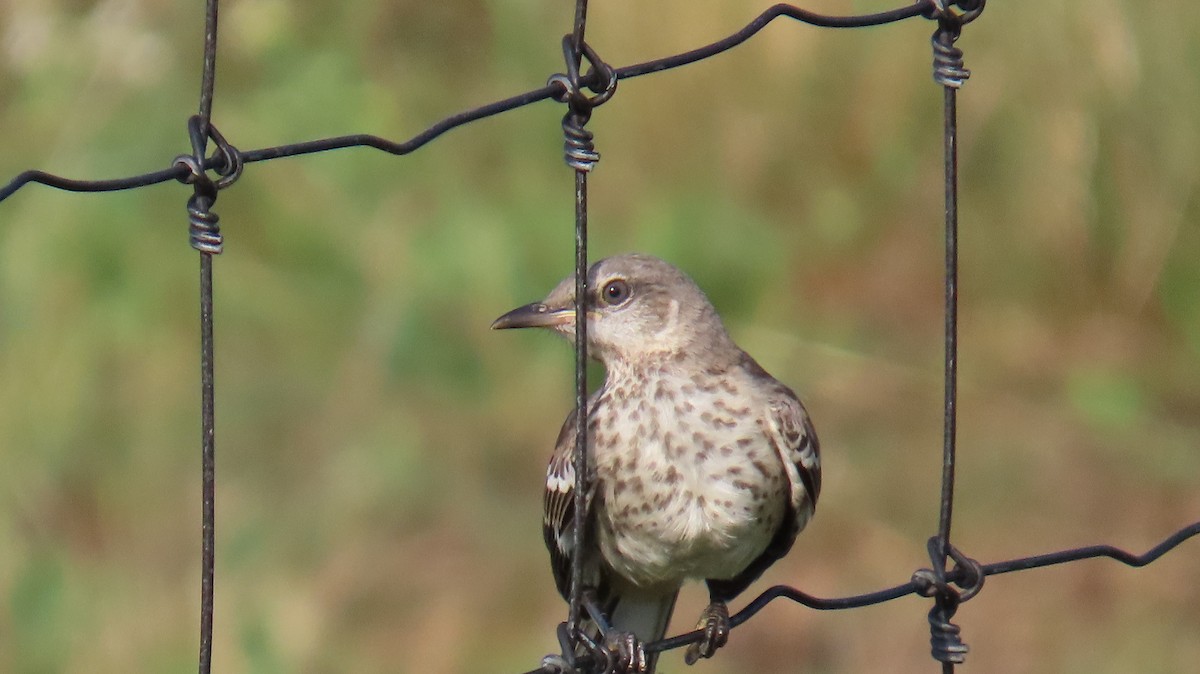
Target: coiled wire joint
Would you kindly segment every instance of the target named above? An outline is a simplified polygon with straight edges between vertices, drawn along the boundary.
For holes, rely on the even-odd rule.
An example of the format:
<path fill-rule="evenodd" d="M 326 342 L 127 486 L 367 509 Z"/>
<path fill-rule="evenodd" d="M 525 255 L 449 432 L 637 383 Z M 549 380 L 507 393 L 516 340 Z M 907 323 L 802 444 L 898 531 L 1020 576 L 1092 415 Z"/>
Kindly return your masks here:
<path fill-rule="evenodd" d="M 933 55 L 933 79 L 940 85 L 957 89 L 962 87 L 971 74 L 965 67 L 962 50 L 954 46 L 954 42 L 958 37 L 959 31 L 957 27 L 952 29 L 939 28 L 932 37 Z"/>
<path fill-rule="evenodd" d="M 203 194 L 198 184 L 196 193 L 188 199 L 187 208 L 189 223 L 189 238 L 191 246 L 200 252 L 215 255 L 223 252 L 223 237 L 220 231 L 218 215 L 209 209 L 215 201 L 216 191 L 212 192 L 210 197 L 205 190 Z M 207 182 L 212 185 L 212 180 Z"/>
<path fill-rule="evenodd" d="M 594 148 L 594 134 L 583 126 L 589 118 L 571 111 L 564 116 L 562 124 L 564 135 L 564 157 L 567 165 L 579 171 L 591 172 L 601 156 Z"/>
<path fill-rule="evenodd" d="M 962 664 L 969 649 L 960 636 L 961 628 L 950 621 L 960 604 L 975 596 L 982 588 L 985 577 L 981 565 L 976 561 L 968 557 L 952 545 L 948 544 L 948 550 L 943 554 L 939 539 L 931 536 L 927 544 L 932 568 L 915 571 L 912 578 L 922 596 L 937 598 L 928 615 L 931 635 L 931 656 L 942 663 Z M 947 556 L 956 564 L 950 575 L 945 572 L 945 560 Z M 961 591 L 953 586 L 948 577 L 954 577 L 953 583 L 961 587 Z"/>
<path fill-rule="evenodd" d="M 954 46 L 960 35 L 962 26 L 974 20 L 983 10 L 987 0 L 932 0 L 932 7 L 926 17 L 937 20 L 939 25 L 931 39 L 933 50 L 933 79 L 940 85 L 956 89 L 961 88 L 971 74 L 964 64 L 962 50 Z"/>
<path fill-rule="evenodd" d="M 189 226 L 189 238 L 191 246 L 200 252 L 213 255 L 223 252 L 223 239 L 219 225 L 219 216 L 211 211 L 220 190 L 226 188 L 239 178 L 244 168 L 244 160 L 240 152 L 227 141 L 213 125 L 209 124 L 206 132 L 201 129 L 201 118 L 197 115 L 189 118 L 188 127 L 193 153 L 176 157 L 173 164 L 185 167 L 188 172 L 179 178 L 180 182 L 193 185 L 194 192 L 187 202 Z M 210 138 L 217 144 L 217 152 L 208 161 L 204 159 L 205 146 Z M 219 177 L 215 181 L 206 174 L 206 166 L 216 169 Z"/>
<path fill-rule="evenodd" d="M 617 80 L 614 70 L 600 59 L 592 47 L 584 42 L 577 54 L 571 34 L 566 35 L 562 43 L 567 72 L 550 76 L 548 84 L 557 84 L 562 90 L 554 99 L 569 104 L 569 109 L 563 119 L 562 126 L 564 134 L 564 157 L 567 165 L 578 171 L 590 172 L 601 157 L 594 147 L 594 134 L 585 128 L 593 108 L 606 102 L 616 90 Z M 591 67 L 585 76 L 580 76 L 580 65 L 585 58 Z M 585 86 L 595 93 L 589 96 L 583 90 Z"/>

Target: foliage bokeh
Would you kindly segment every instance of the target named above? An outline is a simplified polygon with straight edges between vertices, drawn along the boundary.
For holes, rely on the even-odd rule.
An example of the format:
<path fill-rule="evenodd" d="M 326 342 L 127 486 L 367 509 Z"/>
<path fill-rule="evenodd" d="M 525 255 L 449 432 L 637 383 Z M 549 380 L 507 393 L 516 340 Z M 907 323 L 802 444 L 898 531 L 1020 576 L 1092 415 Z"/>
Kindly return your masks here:
<path fill-rule="evenodd" d="M 228 245 L 216 264 L 218 519 L 215 672 L 523 672 L 554 647 L 552 628 L 565 611 L 551 584 L 539 531 L 542 466 L 571 400 L 570 350 L 547 336 L 490 333 L 491 318 L 543 295 L 572 265 L 571 176 L 561 162 L 560 107 L 547 102 L 459 129 L 404 159 L 362 149 L 255 164 L 216 204 Z M 960 463 L 955 542 L 981 562 L 1104 541 L 1141 551 L 1200 513 L 1200 200 L 1200 41 L 1200 16 L 1182 1 L 994 1 L 960 41 L 974 75 L 961 94 L 962 243 Z M 592 184 L 592 256 L 642 249 L 679 263 L 707 289 L 741 345 L 806 398 L 824 443 L 827 483 L 818 515 L 791 555 L 764 578 L 832 597 L 906 581 L 935 526 L 941 421 L 941 214 L 940 93 L 929 77 L 929 22 L 832 32 L 780 20 L 743 47 L 709 61 L 627 82 L 591 122 L 602 158 Z M 186 245 L 185 187 L 169 184 L 126 193 L 76 196 L 31 185 L 0 205 L 0 671 L 186 672 L 194 666 L 198 610 L 199 468 L 196 254 Z M 360 131 L 402 139 L 450 113 L 534 87 L 561 68 L 558 40 L 571 24 L 568 1 L 488 0 L 327 3 L 233 0 L 223 6 L 214 123 L 243 149 Z M 0 2 L 0 178 L 34 167 L 74 177 L 117 177 L 159 168 L 187 147 L 184 120 L 196 107 L 202 25 L 201 4 L 144 0 Z M 996 578 L 959 612 L 973 672 L 1185 672 L 1200 658 L 1196 547 L 1191 543 L 1141 572 L 1099 561 Z M 705 672 L 932 671 L 922 602 L 911 599 L 830 615 L 779 603 L 739 630 Z M 765 7 L 750 2 L 593 2 L 589 42 L 619 66 L 691 48 L 727 35 Z M 819 1 L 803 6 L 832 13 L 886 9 L 887 3 Z M 704 595 L 697 589 L 681 600 L 676 629 L 688 629 Z"/>

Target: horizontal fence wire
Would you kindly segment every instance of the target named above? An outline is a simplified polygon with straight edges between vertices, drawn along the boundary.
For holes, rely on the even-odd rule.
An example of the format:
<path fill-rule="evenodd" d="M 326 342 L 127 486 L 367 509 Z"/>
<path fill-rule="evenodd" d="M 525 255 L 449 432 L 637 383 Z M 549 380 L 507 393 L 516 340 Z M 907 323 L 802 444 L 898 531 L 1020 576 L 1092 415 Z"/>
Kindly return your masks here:
<path fill-rule="evenodd" d="M 1110 545 L 1096 545 L 984 564 L 980 567 L 983 575 L 991 576 L 1099 558 L 1109 558 L 1131 567 L 1138 568 L 1148 565 L 1191 538 L 1200 534 L 1200 522 L 1195 522 L 1177 531 L 1143 554 L 1138 555 Z M 731 626 L 736 627 L 745 623 L 774 601 L 784 599 L 812 609 L 824 611 L 846 610 L 867 607 L 914 595 L 925 596 L 928 585 L 923 579 L 915 578 L 902 584 L 862 594 L 836 598 L 821 598 L 786 585 L 776 585 L 764 591 L 752 600 L 740 611 L 730 617 Z M 659 652 L 677 649 L 701 640 L 704 636 L 702 631 L 696 630 L 645 645 L 646 651 Z M 959 569 L 947 574 L 947 580 L 955 583 L 964 582 L 965 570 Z M 542 666 L 525 674 L 553 674 L 559 670 L 552 666 Z M 589 662 L 580 662 L 581 667 L 586 667 Z"/>
<path fill-rule="evenodd" d="M 222 240 L 213 207 L 219 191 L 235 182 L 247 164 L 353 147 L 366 147 L 397 155 L 408 155 L 454 128 L 548 99 L 569 104 L 565 125 L 567 162 L 575 170 L 577 283 L 582 284 L 587 265 L 587 173 L 598 158 L 591 144 L 591 134 L 583 128 L 593 107 L 609 99 L 618 81 L 664 71 L 708 59 L 743 43 L 781 16 L 825 29 L 878 26 L 921 16 L 939 23 L 933 39 L 935 81 L 943 86 L 946 184 L 946 377 L 942 488 L 938 532 L 927 544 L 932 569 L 918 569 L 906 583 L 868 593 L 838 598 L 819 598 L 787 585 L 771 586 L 730 618 L 731 628 L 742 625 L 775 600 L 784 599 L 818 610 L 846 610 L 874 605 L 912 595 L 938 599 L 930 615 L 933 653 L 948 672 L 967 652 L 949 619 L 955 606 L 978 593 L 985 577 L 1105 557 L 1133 567 L 1144 567 L 1200 533 L 1200 521 L 1183 527 L 1140 556 L 1111 545 L 1087 546 L 979 565 L 956 549 L 949 541 L 954 479 L 957 268 L 957 218 L 956 93 L 970 73 L 962 66 L 962 52 L 954 46 L 962 27 L 981 13 L 985 0 L 921 0 L 890 11 L 854 16 L 826 16 L 786 4 L 773 5 L 730 36 L 690 51 L 618 68 L 605 65 L 584 40 L 587 0 L 577 0 L 574 28 L 563 41 L 568 73 L 551 76 L 547 85 L 446 117 L 402 143 L 370 134 L 338 136 L 246 151 L 238 151 L 212 126 L 217 34 L 218 0 L 206 0 L 204 52 L 199 113 L 188 120 L 192 154 L 177 156 L 169 167 L 139 175 L 105 180 L 77 180 L 34 169 L 22 172 L 0 188 L 2 202 L 29 183 L 74 192 L 100 192 L 130 190 L 172 181 L 191 184 L 195 193 L 187 203 L 192 244 L 201 254 L 201 302 L 202 550 L 200 673 L 207 674 L 211 669 L 214 524 L 214 465 L 212 293 L 212 256 L 221 252 Z M 549 656 L 531 674 L 633 671 L 629 665 L 616 666 L 608 655 L 593 652 L 575 657 Z M 586 321 L 577 320 L 577 399 L 586 394 Z M 698 630 L 643 645 L 650 654 L 671 650 L 702 640 L 703 632 Z M 586 477 L 586 418 L 578 414 L 577 480 Z M 580 574 L 574 568 L 567 633 L 576 626 L 580 617 Z M 939 628 L 953 636 L 939 655 Z M 574 645 L 574 638 L 559 631 L 564 650 Z M 216 150 L 206 157 L 208 140 L 215 142 Z M 580 73 L 585 60 L 591 69 Z M 576 289 L 582 298 L 585 286 Z"/>
<path fill-rule="evenodd" d="M 406 141 L 398 142 L 370 134 L 345 135 L 239 152 L 245 164 L 347 148 L 367 147 L 398 156 L 412 153 L 448 131 L 466 124 L 552 98 L 562 92 L 561 84 L 551 83 L 538 88 L 446 117 Z M 845 28 L 879 25 L 926 14 L 934 9 L 934 0 L 921 0 L 913 4 L 892 11 L 853 17 L 828 17 L 790 5 L 778 4 L 763 12 L 742 29 L 726 38 L 694 50 L 641 63 L 613 69 L 617 79 L 628 79 L 672 69 L 715 56 L 745 42 L 777 18 L 785 17 L 815 26 Z M 71 192 L 99 192 L 127 190 L 186 178 L 190 171 L 185 167 L 173 165 L 167 168 L 130 177 L 102 180 L 82 180 L 67 178 L 39 170 L 30 170 L 20 173 L 0 189 L 1 202 L 28 184 L 35 183 Z M 218 155 L 204 161 L 205 170 L 219 170 L 226 168 L 226 160 Z M 582 84 L 589 87 L 596 84 L 596 72 L 582 76 Z"/>

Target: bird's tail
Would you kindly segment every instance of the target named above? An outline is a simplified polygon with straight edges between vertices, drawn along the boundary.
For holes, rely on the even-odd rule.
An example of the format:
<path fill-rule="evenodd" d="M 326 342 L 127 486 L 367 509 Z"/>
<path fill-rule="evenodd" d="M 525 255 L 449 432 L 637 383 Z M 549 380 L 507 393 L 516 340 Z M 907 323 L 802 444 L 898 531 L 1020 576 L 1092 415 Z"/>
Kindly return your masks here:
<path fill-rule="evenodd" d="M 644 645 L 661 639 L 665 636 L 678 594 L 677 590 L 666 593 L 641 590 L 637 588 L 624 588 L 619 593 L 615 593 L 607 602 L 606 611 L 612 630 L 618 633 L 632 633 Z M 647 665 L 646 674 L 654 674 L 659 653 L 646 653 Z M 586 620 L 585 631 L 598 637 L 598 629 L 590 620 Z"/>

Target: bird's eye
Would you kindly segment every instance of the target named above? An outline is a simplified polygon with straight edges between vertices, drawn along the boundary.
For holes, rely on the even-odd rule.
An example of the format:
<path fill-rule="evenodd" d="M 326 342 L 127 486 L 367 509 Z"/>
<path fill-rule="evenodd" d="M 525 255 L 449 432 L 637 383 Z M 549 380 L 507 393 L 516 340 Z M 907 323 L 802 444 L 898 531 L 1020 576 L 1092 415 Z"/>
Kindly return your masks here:
<path fill-rule="evenodd" d="M 609 282 L 603 289 L 602 296 L 607 304 L 614 306 L 624 303 L 630 297 L 630 288 L 625 280 L 617 279 Z"/>

